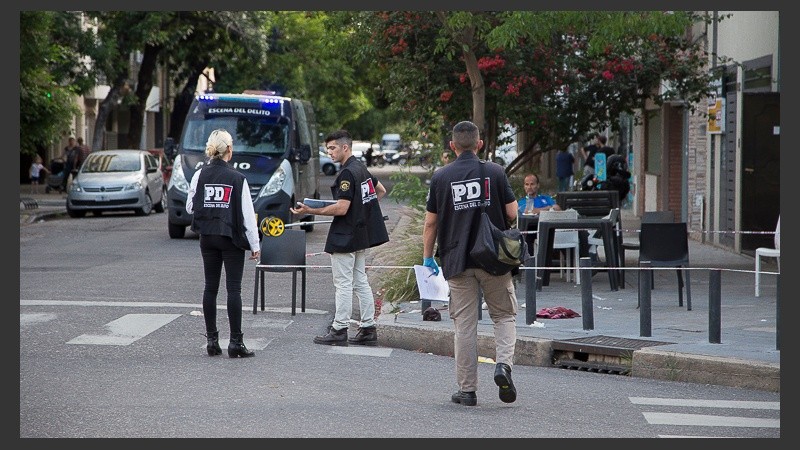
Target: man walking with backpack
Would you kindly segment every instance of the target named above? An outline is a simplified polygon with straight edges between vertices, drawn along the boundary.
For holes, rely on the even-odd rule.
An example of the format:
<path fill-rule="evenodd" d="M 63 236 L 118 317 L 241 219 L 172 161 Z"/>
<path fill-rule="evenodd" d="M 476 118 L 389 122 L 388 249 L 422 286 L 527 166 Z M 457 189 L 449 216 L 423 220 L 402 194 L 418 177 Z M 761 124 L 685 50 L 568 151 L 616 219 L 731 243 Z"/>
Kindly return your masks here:
<path fill-rule="evenodd" d="M 481 269 L 469 256 L 478 228 L 483 200 L 487 202 L 485 209 L 491 221 L 497 228 L 504 230 L 517 220 L 517 201 L 503 167 L 493 162 L 480 162 L 477 153 L 483 145 L 477 126 L 470 121 L 461 121 L 453 129 L 450 147 L 455 153 L 457 159 L 433 173 L 428 194 L 423 233 L 423 265 L 429 267 L 434 275 L 440 270 L 434 258 L 434 245 L 438 242 L 443 274 L 450 288 L 449 312 L 455 327 L 454 343 L 458 391 L 451 396 L 451 402 L 474 407 L 477 403 L 478 372 L 477 347 L 478 299 L 475 294 L 482 291 L 494 326 L 496 349 L 494 380 L 499 388 L 499 399 L 507 404 L 516 401 L 516 389 L 511 378 L 516 339 L 516 324 L 517 302 L 511 273 L 493 275 Z M 483 169 L 485 178 L 480 175 Z"/>

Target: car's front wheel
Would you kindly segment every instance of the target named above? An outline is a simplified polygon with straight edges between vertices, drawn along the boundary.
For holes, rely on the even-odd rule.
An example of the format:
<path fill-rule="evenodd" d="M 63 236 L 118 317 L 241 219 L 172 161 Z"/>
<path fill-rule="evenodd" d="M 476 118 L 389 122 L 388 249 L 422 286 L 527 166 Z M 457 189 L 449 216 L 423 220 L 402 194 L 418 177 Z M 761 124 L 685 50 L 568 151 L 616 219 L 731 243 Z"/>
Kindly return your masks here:
<path fill-rule="evenodd" d="M 145 193 L 145 201 L 143 206 L 135 211 L 135 215 L 144 216 L 149 215 L 152 211 L 153 207 L 153 203 L 149 193 Z"/>
<path fill-rule="evenodd" d="M 335 165 L 331 164 L 327 164 L 323 166 L 323 173 L 328 176 L 334 175 L 336 173 L 336 169 Z"/>
<path fill-rule="evenodd" d="M 75 210 L 68 207 L 67 208 L 67 214 L 72 218 L 81 218 L 85 216 L 87 211 L 83 210 Z"/>
<path fill-rule="evenodd" d="M 162 191 L 161 200 L 153 206 L 156 213 L 162 213 L 166 210 L 167 206 L 167 197 L 166 192 Z"/>

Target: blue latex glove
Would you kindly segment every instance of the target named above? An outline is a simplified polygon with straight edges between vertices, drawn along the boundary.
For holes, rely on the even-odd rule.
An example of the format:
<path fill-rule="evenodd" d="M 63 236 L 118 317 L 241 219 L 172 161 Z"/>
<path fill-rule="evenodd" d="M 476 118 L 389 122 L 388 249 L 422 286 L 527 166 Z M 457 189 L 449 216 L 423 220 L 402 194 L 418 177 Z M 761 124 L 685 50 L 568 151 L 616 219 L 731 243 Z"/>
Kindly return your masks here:
<path fill-rule="evenodd" d="M 433 271 L 432 275 L 438 275 L 439 271 L 439 267 L 434 258 L 432 257 L 428 257 L 430 258 L 423 258 L 423 266 L 428 267 Z"/>

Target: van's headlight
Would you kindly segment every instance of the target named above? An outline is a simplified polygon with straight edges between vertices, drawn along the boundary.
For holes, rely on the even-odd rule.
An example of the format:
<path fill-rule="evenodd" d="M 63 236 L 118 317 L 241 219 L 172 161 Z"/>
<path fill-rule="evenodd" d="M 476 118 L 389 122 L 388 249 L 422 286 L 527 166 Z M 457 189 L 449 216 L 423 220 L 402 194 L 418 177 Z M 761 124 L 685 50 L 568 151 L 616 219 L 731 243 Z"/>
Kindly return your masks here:
<path fill-rule="evenodd" d="M 188 193 L 190 185 L 185 176 L 184 171 L 182 167 L 182 158 L 179 154 L 175 159 L 173 163 L 173 168 L 171 177 L 168 185 L 168 189 L 172 188 L 173 186 L 180 191 Z"/>
<path fill-rule="evenodd" d="M 291 198 L 294 190 L 294 183 L 291 165 L 285 158 L 276 169 L 267 183 L 261 189 L 257 197 L 264 197 L 273 195 L 282 190 Z"/>

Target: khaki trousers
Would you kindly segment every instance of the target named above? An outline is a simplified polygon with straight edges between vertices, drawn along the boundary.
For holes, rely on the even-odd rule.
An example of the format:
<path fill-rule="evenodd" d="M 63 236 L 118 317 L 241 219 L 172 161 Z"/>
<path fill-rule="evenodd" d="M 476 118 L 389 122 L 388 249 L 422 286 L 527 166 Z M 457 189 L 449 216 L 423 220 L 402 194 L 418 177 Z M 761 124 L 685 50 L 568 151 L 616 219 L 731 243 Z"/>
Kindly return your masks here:
<path fill-rule="evenodd" d="M 513 365 L 516 337 L 516 323 L 517 301 L 511 273 L 497 277 L 479 269 L 470 268 L 447 281 L 450 289 L 449 313 L 455 328 L 454 344 L 457 382 L 461 391 L 468 392 L 477 392 L 478 379 L 477 370 L 478 365 L 477 340 L 478 309 L 481 305 L 480 298 L 481 290 L 487 306 L 489 315 L 493 323 L 496 350 L 495 362 Z"/>

